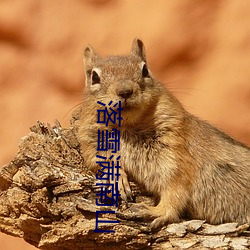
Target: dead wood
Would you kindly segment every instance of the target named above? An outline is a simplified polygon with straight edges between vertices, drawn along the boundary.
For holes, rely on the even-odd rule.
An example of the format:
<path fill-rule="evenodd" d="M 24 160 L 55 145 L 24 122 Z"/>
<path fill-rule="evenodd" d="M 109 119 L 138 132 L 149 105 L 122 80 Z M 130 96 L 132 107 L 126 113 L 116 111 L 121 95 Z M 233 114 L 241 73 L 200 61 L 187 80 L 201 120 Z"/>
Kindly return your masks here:
<path fill-rule="evenodd" d="M 13 160 L 7 165 L 0 169 L 0 231 L 13 236 L 23 238 L 31 244 L 41 249 L 49 250 L 88 249 L 206 249 L 250 249 L 250 236 L 249 225 L 239 225 L 235 223 L 230 223 L 213 226 L 199 220 L 185 221 L 180 223 L 170 224 L 157 232 L 150 232 L 147 228 L 147 223 L 134 220 L 132 216 L 127 213 L 125 204 L 121 202 L 121 206 L 112 219 L 109 215 L 107 219 L 121 220 L 119 224 L 102 223 L 98 227 L 105 230 L 115 230 L 115 233 L 95 233 L 96 210 L 102 210 L 95 203 L 97 189 L 95 175 L 87 169 L 81 156 L 79 144 L 76 137 L 77 125 L 79 118 L 79 112 L 75 111 L 69 128 L 62 128 L 58 121 L 53 127 L 40 122 L 31 128 L 31 133 L 21 139 L 18 152 Z M 136 201 L 150 200 L 150 198 L 141 193 L 136 185 L 132 183 L 133 193 Z M 105 212 L 111 208 L 104 207 Z"/>

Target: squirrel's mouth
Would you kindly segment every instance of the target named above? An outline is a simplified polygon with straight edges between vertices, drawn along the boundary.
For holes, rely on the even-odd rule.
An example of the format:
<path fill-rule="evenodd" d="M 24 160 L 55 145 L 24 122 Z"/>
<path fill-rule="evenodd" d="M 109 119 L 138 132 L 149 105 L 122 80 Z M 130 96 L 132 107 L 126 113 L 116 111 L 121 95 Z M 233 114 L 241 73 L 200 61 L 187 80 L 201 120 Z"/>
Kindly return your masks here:
<path fill-rule="evenodd" d="M 135 102 L 131 99 L 133 98 L 127 98 L 129 99 L 125 99 L 121 100 L 121 106 L 123 109 L 124 110 L 128 111 L 132 109 L 136 108 Z"/>

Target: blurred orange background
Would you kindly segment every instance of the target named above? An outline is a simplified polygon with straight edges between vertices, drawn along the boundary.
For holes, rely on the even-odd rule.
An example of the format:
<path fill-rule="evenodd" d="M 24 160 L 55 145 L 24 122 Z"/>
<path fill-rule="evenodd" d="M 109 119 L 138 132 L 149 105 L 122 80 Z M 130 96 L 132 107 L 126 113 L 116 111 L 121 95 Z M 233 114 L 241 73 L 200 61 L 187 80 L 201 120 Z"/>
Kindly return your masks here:
<path fill-rule="evenodd" d="M 100 55 L 125 54 L 129 52 L 133 38 L 137 37 L 142 39 L 146 46 L 148 60 L 150 69 L 158 79 L 165 83 L 168 88 L 172 90 L 190 112 L 209 121 L 235 138 L 250 145 L 250 2 L 229 0 L 191 1 L 180 0 L 172 1 L 159 0 L 153 2 L 149 0 L 140 1 L 90 0 L 83 1 L 77 0 L 10 1 L 2 0 L 0 6 L 0 167 L 9 162 L 17 151 L 19 138 L 29 133 L 29 128 L 39 120 L 52 124 L 57 118 L 64 126 L 68 126 L 71 109 L 81 102 L 84 83 L 84 77 L 82 61 L 83 49 L 87 44 L 91 44 Z M 3 250 L 29 250 L 36 249 L 24 241 L 0 233 L 0 245 Z"/>

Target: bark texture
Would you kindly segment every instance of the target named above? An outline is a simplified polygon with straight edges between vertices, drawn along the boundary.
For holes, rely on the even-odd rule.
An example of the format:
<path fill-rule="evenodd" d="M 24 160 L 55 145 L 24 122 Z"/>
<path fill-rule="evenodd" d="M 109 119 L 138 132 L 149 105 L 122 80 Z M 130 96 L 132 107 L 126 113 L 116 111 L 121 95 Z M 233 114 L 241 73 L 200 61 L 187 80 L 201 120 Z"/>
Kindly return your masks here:
<path fill-rule="evenodd" d="M 79 143 L 76 137 L 77 125 L 79 118 L 79 110 L 73 113 L 71 124 L 70 128 L 62 128 L 57 120 L 53 126 L 39 122 L 31 128 L 31 133 L 21 139 L 18 152 L 13 160 L 7 165 L 0 169 L 0 231 L 10 235 L 23 238 L 31 244 L 41 249 L 49 250 L 88 249 L 210 249 L 250 249 L 250 230 L 249 225 L 239 225 L 235 223 L 230 223 L 218 225 L 211 225 L 199 220 L 185 221 L 168 225 L 157 232 L 150 232 L 147 228 L 147 223 L 136 220 L 126 209 L 126 204 L 121 202 L 120 206 L 113 217 L 110 215 L 102 219 L 113 220 L 120 220 L 120 224 L 101 223 L 98 229 L 109 230 L 115 229 L 115 233 L 95 233 L 96 210 L 102 210 L 95 203 L 97 189 L 95 176 L 85 165 L 80 153 Z M 131 183 L 136 203 L 142 201 L 151 202 L 150 196 L 142 192 L 135 184 Z M 110 207 L 103 207 L 106 212 Z"/>

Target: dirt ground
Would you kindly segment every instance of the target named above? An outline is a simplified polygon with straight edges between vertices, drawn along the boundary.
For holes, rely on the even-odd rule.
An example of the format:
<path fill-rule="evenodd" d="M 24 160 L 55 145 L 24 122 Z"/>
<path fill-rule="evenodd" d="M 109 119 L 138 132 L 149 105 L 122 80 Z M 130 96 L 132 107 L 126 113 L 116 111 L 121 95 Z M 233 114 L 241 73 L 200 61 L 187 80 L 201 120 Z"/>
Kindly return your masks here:
<path fill-rule="evenodd" d="M 141 1 L 89 0 L 85 1 L 73 0 L 36 1 L 30 0 L 22 1 L 0 1 L 0 167 L 10 161 L 17 150 L 19 138 L 27 134 L 30 128 L 38 120 L 53 123 L 56 118 L 66 127 L 73 107 L 81 103 L 84 80 L 82 60 L 83 50 L 87 44 L 91 44 L 100 55 L 125 54 L 129 52 L 132 40 L 136 37 L 141 38 L 146 45 L 149 67 L 156 77 L 177 95 L 186 108 L 192 113 L 210 122 L 244 143 L 250 144 L 250 24 L 250 2 L 246 1 L 223 0 L 219 1 L 188 1 L 180 0 L 172 1 L 158 0 L 153 3 L 149 0 Z M 0 234 L 0 244 L 2 250 L 30 250 L 35 248 L 16 238 Z"/>

